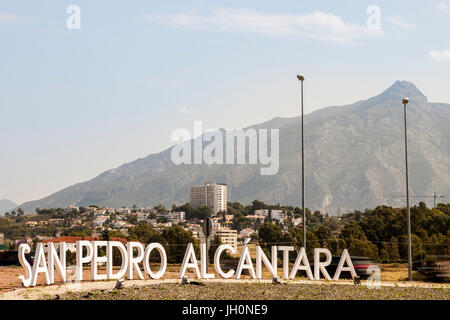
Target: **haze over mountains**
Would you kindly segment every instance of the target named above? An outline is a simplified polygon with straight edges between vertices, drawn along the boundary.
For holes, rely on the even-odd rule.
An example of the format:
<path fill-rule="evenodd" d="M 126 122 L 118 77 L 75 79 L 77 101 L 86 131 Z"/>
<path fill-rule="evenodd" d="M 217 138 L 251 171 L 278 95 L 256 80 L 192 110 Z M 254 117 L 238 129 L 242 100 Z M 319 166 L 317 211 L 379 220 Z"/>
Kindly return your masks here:
<path fill-rule="evenodd" d="M 1 199 L 0 202 L 0 215 L 4 214 L 4 213 L 13 209 L 18 206 L 17 205 L 17 204 L 12 201 L 11 201 L 7 199 Z"/>
<path fill-rule="evenodd" d="M 401 206 L 404 202 L 405 187 L 403 113 L 402 98 L 408 97 L 408 142 L 410 174 L 410 194 L 415 195 L 431 195 L 435 192 L 450 196 L 450 104 L 432 103 L 411 82 L 397 81 L 390 88 L 371 98 L 349 105 L 324 108 L 305 116 L 305 134 L 306 206 L 312 209 L 334 213 L 338 207 L 344 210 L 372 208 L 380 204 Z M 189 200 L 189 186 L 209 181 L 227 183 L 229 187 L 229 200 L 250 203 L 254 198 L 269 203 L 301 205 L 301 137 L 299 117 L 289 118 L 276 118 L 251 128 L 278 128 L 280 136 L 280 165 L 278 174 L 271 176 L 261 176 L 259 165 L 174 165 L 170 159 L 171 148 L 105 172 L 89 181 L 71 186 L 40 200 L 27 202 L 20 205 L 28 214 L 39 208 L 64 207 L 70 205 L 88 206 L 92 204 L 114 207 L 137 205 L 142 206 L 152 206 L 162 204 L 167 206 Z M 414 201 L 425 200 L 413 197 Z"/>

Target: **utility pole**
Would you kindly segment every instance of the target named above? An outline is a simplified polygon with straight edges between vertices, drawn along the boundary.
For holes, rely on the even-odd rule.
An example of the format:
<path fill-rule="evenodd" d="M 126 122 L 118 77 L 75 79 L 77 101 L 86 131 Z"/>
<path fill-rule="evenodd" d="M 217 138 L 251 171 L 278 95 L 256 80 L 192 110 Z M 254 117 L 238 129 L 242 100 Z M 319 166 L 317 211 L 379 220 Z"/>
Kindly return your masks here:
<path fill-rule="evenodd" d="M 301 74 L 296 76 L 301 83 L 301 128 L 302 144 L 301 142 L 302 150 L 302 203 L 303 219 L 302 223 L 303 227 L 303 246 L 306 251 L 306 222 L 305 201 L 305 184 L 304 163 L 304 117 L 303 96 L 303 89 L 304 75 Z"/>
<path fill-rule="evenodd" d="M 411 237 L 411 227 L 410 214 L 409 197 L 409 193 L 408 170 L 408 161 L 407 138 L 407 123 L 406 110 L 406 106 L 409 101 L 409 98 L 404 98 L 402 101 L 404 108 L 404 121 L 405 143 L 405 155 L 406 177 L 406 199 L 407 219 L 407 223 L 408 245 L 408 277 L 409 281 L 412 281 L 412 258 Z"/>

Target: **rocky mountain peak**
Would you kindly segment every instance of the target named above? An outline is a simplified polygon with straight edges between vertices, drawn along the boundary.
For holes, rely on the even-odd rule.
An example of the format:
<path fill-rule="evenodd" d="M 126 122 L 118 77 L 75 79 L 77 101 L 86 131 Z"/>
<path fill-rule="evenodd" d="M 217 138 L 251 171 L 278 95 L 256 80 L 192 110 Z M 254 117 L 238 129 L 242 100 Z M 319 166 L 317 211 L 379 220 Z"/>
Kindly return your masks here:
<path fill-rule="evenodd" d="M 406 97 L 412 100 L 416 99 L 417 100 L 421 100 L 426 99 L 426 96 L 416 87 L 414 83 L 406 81 L 402 81 L 398 80 L 394 84 L 379 95 L 380 96 L 387 99 L 402 99 Z"/>

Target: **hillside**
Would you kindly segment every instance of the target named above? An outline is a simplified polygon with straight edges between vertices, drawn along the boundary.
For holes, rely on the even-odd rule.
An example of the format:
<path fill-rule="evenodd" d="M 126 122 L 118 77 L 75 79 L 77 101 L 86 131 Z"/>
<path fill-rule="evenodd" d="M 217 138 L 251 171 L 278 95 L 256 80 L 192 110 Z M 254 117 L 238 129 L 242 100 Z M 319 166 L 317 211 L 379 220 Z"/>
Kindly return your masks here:
<path fill-rule="evenodd" d="M 432 103 L 411 82 L 397 81 L 388 89 L 373 97 L 350 105 L 324 108 L 305 116 L 306 188 L 306 205 L 310 208 L 335 212 L 337 207 L 347 210 L 373 207 L 379 204 L 402 205 L 404 200 L 393 196 L 404 194 L 404 142 L 402 97 L 409 97 L 408 114 L 410 185 L 412 195 L 431 195 L 435 192 L 450 195 L 450 104 Z M 170 159 L 171 149 L 139 159 L 103 173 L 89 181 L 71 186 L 40 200 L 25 203 L 20 206 L 29 214 L 37 208 L 62 207 L 70 205 L 130 206 L 134 204 L 144 206 L 161 204 L 168 205 L 182 201 L 188 201 L 190 185 L 211 181 L 227 183 L 229 187 L 229 200 L 250 203 L 254 198 L 269 203 L 277 203 L 297 205 L 301 204 L 300 161 L 300 122 L 297 118 L 278 118 L 250 127 L 259 128 L 280 128 L 280 166 L 278 174 L 271 176 L 261 176 L 258 165 L 174 165 Z"/>

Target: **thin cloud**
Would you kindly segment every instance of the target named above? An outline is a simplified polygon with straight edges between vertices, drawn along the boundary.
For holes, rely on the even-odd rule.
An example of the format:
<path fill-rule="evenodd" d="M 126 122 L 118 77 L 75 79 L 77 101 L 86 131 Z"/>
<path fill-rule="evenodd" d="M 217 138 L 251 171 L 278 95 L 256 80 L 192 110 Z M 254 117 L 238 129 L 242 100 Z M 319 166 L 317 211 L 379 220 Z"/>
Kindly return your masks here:
<path fill-rule="evenodd" d="M 183 84 L 175 81 L 167 81 L 157 80 L 153 81 L 149 81 L 144 84 L 150 87 L 169 88 L 179 88 L 183 87 Z"/>
<path fill-rule="evenodd" d="M 35 22 L 39 20 L 35 18 L 18 15 L 8 13 L 4 13 L 0 12 L 0 24 L 4 24 L 8 23 L 12 24 L 21 23 L 26 23 Z"/>
<path fill-rule="evenodd" d="M 444 2 L 438 2 L 434 4 L 435 8 L 440 11 L 446 12 L 450 12 L 450 5 Z"/>
<path fill-rule="evenodd" d="M 232 32 L 238 32 L 253 33 L 272 36 L 295 36 L 314 39 L 327 42 L 332 42 L 348 44 L 353 44 L 363 37 L 383 35 L 383 29 L 370 29 L 364 26 L 344 21 L 342 18 L 336 15 L 319 11 L 307 14 L 267 14 L 245 9 L 220 8 L 214 10 L 211 15 L 205 16 L 189 13 L 163 14 L 147 14 L 138 18 L 138 21 L 160 25 L 174 28 L 187 29 L 199 29 Z"/>
<path fill-rule="evenodd" d="M 192 112 L 186 107 L 182 107 L 178 109 L 179 113 L 183 115 L 189 114 Z"/>
<path fill-rule="evenodd" d="M 398 27 L 403 30 L 410 30 L 415 28 L 415 26 L 409 23 L 398 17 L 388 17 L 388 22 L 397 27 Z"/>
<path fill-rule="evenodd" d="M 448 50 L 436 51 L 430 51 L 428 56 L 437 62 L 450 62 L 450 49 L 446 49 Z"/>

